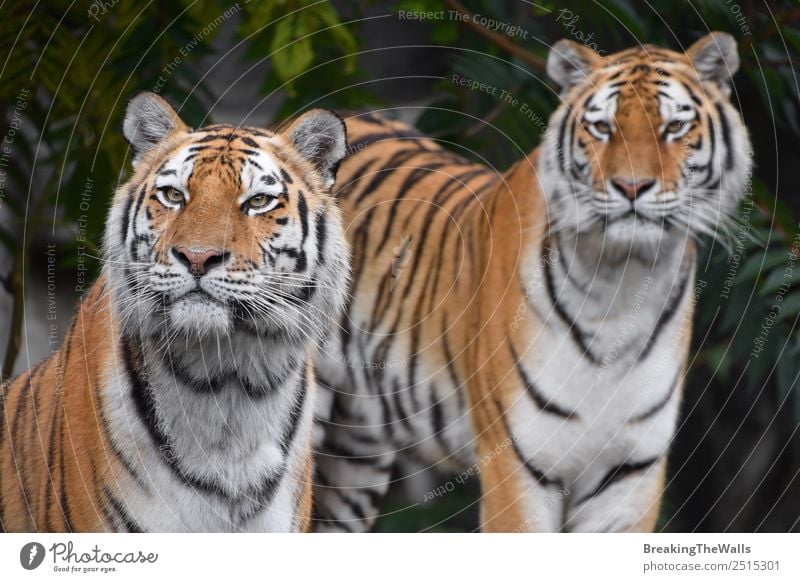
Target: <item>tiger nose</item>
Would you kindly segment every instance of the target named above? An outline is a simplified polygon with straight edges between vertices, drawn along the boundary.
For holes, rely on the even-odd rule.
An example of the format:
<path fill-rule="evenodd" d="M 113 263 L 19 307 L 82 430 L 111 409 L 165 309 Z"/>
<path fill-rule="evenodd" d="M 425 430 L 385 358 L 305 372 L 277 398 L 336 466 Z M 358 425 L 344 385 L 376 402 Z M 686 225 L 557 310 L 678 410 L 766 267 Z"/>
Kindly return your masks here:
<path fill-rule="evenodd" d="M 187 266 L 192 274 L 196 276 L 201 276 L 216 265 L 224 263 L 231 253 L 227 252 L 223 252 L 214 248 L 201 249 L 193 248 L 188 248 L 184 246 L 177 246 L 172 248 L 173 255 L 182 263 Z"/>
<path fill-rule="evenodd" d="M 611 184 L 616 190 L 627 198 L 632 201 L 652 188 L 656 184 L 656 180 L 651 178 L 636 180 L 631 180 L 624 178 L 616 177 L 611 179 Z"/>

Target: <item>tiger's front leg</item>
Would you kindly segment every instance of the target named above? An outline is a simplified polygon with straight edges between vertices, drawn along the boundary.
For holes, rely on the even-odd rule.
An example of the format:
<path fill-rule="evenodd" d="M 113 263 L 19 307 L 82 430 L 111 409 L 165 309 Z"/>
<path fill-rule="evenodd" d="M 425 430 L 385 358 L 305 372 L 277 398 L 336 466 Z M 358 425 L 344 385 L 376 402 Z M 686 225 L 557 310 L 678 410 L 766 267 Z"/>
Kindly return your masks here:
<path fill-rule="evenodd" d="M 475 433 L 481 491 L 480 524 L 483 532 L 558 532 L 562 526 L 566 500 L 570 492 L 566 483 L 536 465 L 532 457 L 534 451 L 526 451 L 521 437 L 509 423 L 509 407 L 501 395 L 513 393 L 516 387 L 508 384 L 498 385 L 486 368 L 483 374 L 476 376 L 470 386 L 472 421 Z M 516 427 L 516 431 L 522 431 L 525 427 Z"/>
<path fill-rule="evenodd" d="M 534 532 L 558 532 L 561 528 L 568 488 L 560 483 L 547 481 L 532 473 L 529 467 L 519 456 L 512 443 L 505 444 L 501 441 L 481 457 L 482 468 L 480 473 L 481 491 L 481 530 L 485 532 L 509 532 L 513 533 Z M 496 452 L 498 447 L 505 447 L 502 451 Z"/>
<path fill-rule="evenodd" d="M 377 412 L 381 408 L 372 396 L 359 397 L 334 390 L 330 419 L 324 421 L 324 437 L 316 456 L 316 469 L 314 503 L 314 531 L 325 532 L 362 532 L 370 530 L 378 514 L 380 501 L 387 492 L 396 454 L 385 434 L 385 423 Z"/>
<path fill-rule="evenodd" d="M 586 487 L 576 487 L 576 495 L 570 500 L 565 527 L 568 531 L 579 532 L 636 532 L 649 533 L 655 530 L 663 493 L 666 464 L 666 460 L 662 458 L 652 461 L 619 466 L 611 469 L 601 480 Z"/>

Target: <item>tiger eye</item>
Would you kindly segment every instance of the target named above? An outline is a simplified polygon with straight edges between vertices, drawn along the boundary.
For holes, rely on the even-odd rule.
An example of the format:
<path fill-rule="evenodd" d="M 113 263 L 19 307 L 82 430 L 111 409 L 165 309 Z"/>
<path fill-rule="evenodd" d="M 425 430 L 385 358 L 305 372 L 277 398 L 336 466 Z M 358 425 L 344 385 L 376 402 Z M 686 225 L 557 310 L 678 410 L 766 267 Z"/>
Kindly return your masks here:
<path fill-rule="evenodd" d="M 184 194 L 180 191 L 174 188 L 169 187 L 164 190 L 164 195 L 167 200 L 172 203 L 183 203 L 185 199 Z"/>
<path fill-rule="evenodd" d="M 610 124 L 604 121 L 599 121 L 594 124 L 595 129 L 601 133 L 602 133 L 606 134 L 611 133 L 611 128 Z"/>
<path fill-rule="evenodd" d="M 666 126 L 666 131 L 670 133 L 677 133 L 683 129 L 685 122 L 681 121 L 672 121 Z"/>
<path fill-rule="evenodd" d="M 269 201 L 269 197 L 264 194 L 258 194 L 249 199 L 248 203 L 251 208 L 258 208 L 266 206 Z"/>

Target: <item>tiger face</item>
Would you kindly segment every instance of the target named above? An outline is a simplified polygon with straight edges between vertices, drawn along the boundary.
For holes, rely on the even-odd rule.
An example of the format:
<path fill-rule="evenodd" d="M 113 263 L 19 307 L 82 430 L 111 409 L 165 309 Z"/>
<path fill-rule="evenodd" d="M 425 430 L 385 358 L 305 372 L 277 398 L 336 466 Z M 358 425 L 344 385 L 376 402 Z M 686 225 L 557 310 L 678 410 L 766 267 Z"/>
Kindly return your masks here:
<path fill-rule="evenodd" d="M 331 112 L 316 109 L 305 114 L 284 131 L 276 133 L 258 128 L 217 125 L 191 130 L 162 98 L 152 94 L 141 94 L 129 103 L 122 129 L 133 150 L 134 175 L 118 192 L 110 217 L 106 237 L 106 273 L 114 291 L 117 310 L 126 328 L 139 333 L 166 336 L 173 334 L 228 335 L 238 331 L 306 340 L 319 334 L 343 306 L 348 272 L 348 248 L 344 238 L 340 213 L 331 195 L 336 169 L 346 150 L 345 124 Z"/>
<path fill-rule="evenodd" d="M 634 48 L 603 58 L 586 47 L 564 39 L 554 46 L 548 58 L 547 72 L 562 88 L 562 104 L 550 122 L 545 158 L 545 188 L 556 228 L 602 233 L 603 244 L 635 250 L 652 249 L 669 233 L 696 235 L 718 233 L 725 218 L 734 210 L 744 189 L 750 161 L 750 146 L 746 129 L 737 111 L 730 105 L 728 81 L 739 65 L 734 38 L 724 33 L 712 33 L 681 53 L 650 46 Z"/>

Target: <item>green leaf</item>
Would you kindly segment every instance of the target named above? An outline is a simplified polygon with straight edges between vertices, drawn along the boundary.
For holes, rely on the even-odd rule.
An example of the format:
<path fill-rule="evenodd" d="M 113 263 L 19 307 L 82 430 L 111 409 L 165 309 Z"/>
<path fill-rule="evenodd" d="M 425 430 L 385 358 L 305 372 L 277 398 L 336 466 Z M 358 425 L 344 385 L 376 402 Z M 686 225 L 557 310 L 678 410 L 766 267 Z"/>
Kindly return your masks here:
<path fill-rule="evenodd" d="M 708 369 L 715 372 L 718 380 L 725 382 L 730 378 L 730 359 L 727 354 L 728 350 L 727 345 L 718 345 L 703 351 L 703 356 L 707 364 Z"/>
<path fill-rule="evenodd" d="M 782 321 L 795 318 L 800 314 L 800 292 L 796 291 L 786 296 L 782 301 L 777 304 L 780 305 L 780 311 L 777 320 Z"/>
<path fill-rule="evenodd" d="M 800 262 L 792 269 L 788 265 L 782 269 L 776 269 L 769 273 L 759 291 L 759 295 L 763 297 L 769 297 L 777 294 L 779 290 L 793 286 L 800 282 Z"/>
<path fill-rule="evenodd" d="M 326 3 L 315 5 L 312 14 L 318 18 L 323 25 L 327 28 L 326 33 L 332 37 L 334 43 L 346 57 L 344 60 L 344 70 L 345 74 L 350 75 L 354 73 L 357 65 L 357 55 L 358 43 L 345 25 L 342 24 L 333 6 Z"/>
<path fill-rule="evenodd" d="M 275 28 L 275 33 L 271 45 L 273 67 L 279 79 L 285 82 L 290 82 L 308 69 L 314 59 L 314 52 L 308 26 L 307 16 L 300 12 L 279 22 Z"/>
<path fill-rule="evenodd" d="M 756 254 L 747 258 L 743 266 L 739 271 L 736 277 L 736 283 L 741 283 L 745 281 L 749 281 L 765 275 L 773 268 L 786 262 L 787 258 L 787 253 L 786 249 L 772 248 L 763 253 Z"/>

